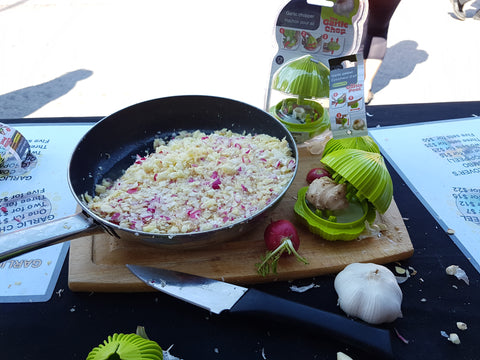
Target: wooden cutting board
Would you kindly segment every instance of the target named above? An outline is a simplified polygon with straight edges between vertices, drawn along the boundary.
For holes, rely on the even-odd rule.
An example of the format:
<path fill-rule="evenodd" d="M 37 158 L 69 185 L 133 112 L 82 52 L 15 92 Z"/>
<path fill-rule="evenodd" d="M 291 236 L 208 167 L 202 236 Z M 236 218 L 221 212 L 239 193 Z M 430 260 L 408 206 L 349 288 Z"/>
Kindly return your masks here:
<path fill-rule="evenodd" d="M 307 173 L 311 168 L 318 167 L 320 156 L 311 154 L 307 147 L 299 147 L 299 161 L 297 175 L 291 187 L 277 207 L 257 224 L 253 230 L 232 241 L 207 248 L 184 250 L 167 250 L 117 239 L 105 234 L 84 237 L 71 241 L 69 261 L 69 286 L 72 291 L 119 292 L 154 291 L 130 273 L 125 264 L 147 265 L 186 272 L 238 284 L 249 284 L 298 279 L 340 272 L 346 265 L 355 262 L 371 262 L 383 264 L 406 259 L 413 254 L 413 246 L 401 215 L 394 201 L 386 213 L 377 215 L 376 223 L 384 224 L 388 228 L 378 237 L 372 237 L 345 242 L 341 241 L 328 242 L 311 233 L 297 220 L 293 210 L 298 189 L 307 185 L 305 178 Z M 279 219 L 288 219 L 296 225 L 301 241 L 299 253 L 309 261 L 308 265 L 299 262 L 293 257 L 283 257 L 278 266 L 277 273 L 263 277 L 256 272 L 256 265 L 266 250 L 263 240 L 263 232 L 268 223 Z"/>

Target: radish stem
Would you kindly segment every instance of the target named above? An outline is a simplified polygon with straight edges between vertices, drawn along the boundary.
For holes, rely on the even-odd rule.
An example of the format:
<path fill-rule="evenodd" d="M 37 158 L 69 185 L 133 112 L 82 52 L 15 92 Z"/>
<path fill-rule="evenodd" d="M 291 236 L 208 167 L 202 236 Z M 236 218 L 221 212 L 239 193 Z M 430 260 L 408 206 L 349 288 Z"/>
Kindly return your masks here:
<path fill-rule="evenodd" d="M 286 251 L 288 255 L 294 254 L 297 260 L 305 264 L 309 264 L 307 260 L 298 254 L 298 253 L 295 249 L 291 239 L 286 237 L 282 239 L 281 245 L 277 247 L 274 251 L 268 251 L 263 259 L 262 263 L 257 264 L 257 270 L 260 275 L 265 276 L 271 272 L 275 274 L 276 273 L 277 265 L 280 258 Z"/>

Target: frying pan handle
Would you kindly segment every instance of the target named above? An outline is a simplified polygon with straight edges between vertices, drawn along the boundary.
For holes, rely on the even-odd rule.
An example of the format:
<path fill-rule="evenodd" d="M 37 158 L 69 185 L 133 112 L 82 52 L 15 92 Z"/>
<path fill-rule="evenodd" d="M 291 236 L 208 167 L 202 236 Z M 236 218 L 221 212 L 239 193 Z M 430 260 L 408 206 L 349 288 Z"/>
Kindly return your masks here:
<path fill-rule="evenodd" d="M 2 262 L 22 254 L 51 245 L 74 239 L 81 232 L 83 237 L 103 232 L 101 226 L 80 212 L 74 215 L 54 220 L 38 225 L 19 230 L 5 234 L 0 235 L 0 262 Z"/>

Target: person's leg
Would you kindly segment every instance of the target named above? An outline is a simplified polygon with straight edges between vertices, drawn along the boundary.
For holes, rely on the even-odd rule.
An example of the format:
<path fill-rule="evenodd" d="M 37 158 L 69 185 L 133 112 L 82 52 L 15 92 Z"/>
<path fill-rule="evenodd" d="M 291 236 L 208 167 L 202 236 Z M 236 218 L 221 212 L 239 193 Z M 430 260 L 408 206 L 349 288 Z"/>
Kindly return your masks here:
<path fill-rule="evenodd" d="M 458 19 L 463 21 L 466 17 L 464 12 L 463 10 L 464 4 L 471 0 L 451 0 L 452 5 L 454 14 L 456 15 Z"/>
<path fill-rule="evenodd" d="M 366 104 L 370 103 L 373 99 L 374 93 L 373 95 L 372 89 L 373 81 L 379 69 L 382 64 L 386 51 L 386 39 L 379 37 L 373 37 L 370 44 L 369 51 L 369 56 L 365 59 L 364 64 L 365 78 L 364 82 L 365 96 L 365 102 Z"/>
<path fill-rule="evenodd" d="M 364 49 L 364 55 L 365 77 L 364 83 L 365 95 L 365 104 L 370 103 L 373 98 L 373 94 L 372 89 L 373 81 L 383 61 L 387 47 L 387 37 L 390 20 L 400 1 L 400 0 L 383 1 L 381 0 L 370 0 L 369 12 L 369 17 L 367 21 L 367 35 L 365 39 Z"/>

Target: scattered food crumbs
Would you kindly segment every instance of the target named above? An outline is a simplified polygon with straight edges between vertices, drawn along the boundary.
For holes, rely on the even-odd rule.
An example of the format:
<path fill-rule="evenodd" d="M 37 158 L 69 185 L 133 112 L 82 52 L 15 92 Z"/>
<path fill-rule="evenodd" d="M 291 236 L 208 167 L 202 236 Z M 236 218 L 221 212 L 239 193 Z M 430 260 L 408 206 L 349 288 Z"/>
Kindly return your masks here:
<path fill-rule="evenodd" d="M 421 302 L 427 302 L 427 299 L 425 298 L 420 299 Z"/>
<path fill-rule="evenodd" d="M 261 355 L 262 355 L 262 359 L 266 359 L 265 360 L 267 359 L 265 354 L 265 350 L 266 349 L 262 348 Z"/>
<path fill-rule="evenodd" d="M 75 312 L 76 310 L 76 306 L 74 305 L 70 310 L 70 312 Z"/>
<path fill-rule="evenodd" d="M 442 330 L 440 333 L 441 335 L 442 336 L 446 338 L 448 338 L 449 337 L 447 333 L 446 332 Z"/>
<path fill-rule="evenodd" d="M 61 297 L 64 291 L 64 289 L 58 289 L 60 290 L 56 291 L 57 296 L 60 297 Z"/>
<path fill-rule="evenodd" d="M 454 285 L 452 285 L 453 288 L 458 289 L 458 286 Z"/>
<path fill-rule="evenodd" d="M 342 352 L 337 352 L 337 360 L 354 360 L 349 356 L 347 355 Z"/>
<path fill-rule="evenodd" d="M 448 338 L 448 340 L 454 344 L 460 344 L 460 340 L 458 335 L 455 333 L 451 333 Z"/>
<path fill-rule="evenodd" d="M 405 217 L 401 219 L 405 220 L 403 221 L 408 221 L 410 219 Z"/>
<path fill-rule="evenodd" d="M 294 285 L 290 286 L 290 290 L 294 292 L 297 292 L 302 293 L 307 291 L 315 287 L 319 287 L 320 286 L 313 284 L 315 283 L 312 283 L 309 285 L 298 287 Z"/>
<path fill-rule="evenodd" d="M 398 331 L 395 327 L 394 330 L 396 335 L 403 343 L 408 344 L 409 342 L 409 340 L 405 339 Z"/>
<path fill-rule="evenodd" d="M 451 265 L 446 268 L 446 274 L 449 275 L 455 276 L 457 279 L 462 280 L 468 285 L 469 285 L 469 281 L 468 277 L 463 269 L 456 265 Z"/>
<path fill-rule="evenodd" d="M 467 330 L 468 328 L 466 323 L 462 322 L 457 322 L 456 324 L 458 329 L 463 330 Z"/>
<path fill-rule="evenodd" d="M 397 283 L 401 284 L 408 280 L 410 277 L 410 272 L 409 270 L 397 265 L 396 267 L 395 265 L 395 271 L 397 275 L 395 275 L 397 282 Z M 401 276 L 398 276 L 399 274 Z"/>
<path fill-rule="evenodd" d="M 19 281 L 18 281 L 14 283 L 14 285 L 19 286 L 23 283 Z"/>
<path fill-rule="evenodd" d="M 47 261 L 47 265 L 50 266 L 52 263 L 51 259 L 50 261 Z"/>
<path fill-rule="evenodd" d="M 214 352 L 218 354 L 219 353 L 219 349 L 218 348 L 214 348 Z"/>
<path fill-rule="evenodd" d="M 417 271 L 411 266 L 409 266 L 408 269 L 410 270 L 410 274 L 413 276 L 417 274 Z"/>
<path fill-rule="evenodd" d="M 454 235 L 455 234 L 455 230 L 451 229 L 448 229 L 447 232 L 448 235 Z"/>

